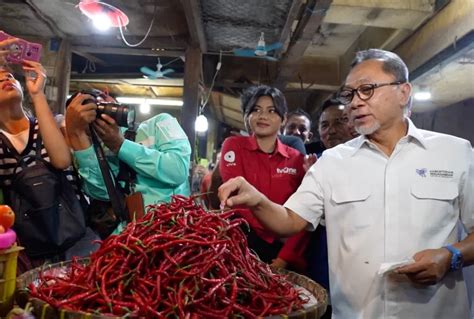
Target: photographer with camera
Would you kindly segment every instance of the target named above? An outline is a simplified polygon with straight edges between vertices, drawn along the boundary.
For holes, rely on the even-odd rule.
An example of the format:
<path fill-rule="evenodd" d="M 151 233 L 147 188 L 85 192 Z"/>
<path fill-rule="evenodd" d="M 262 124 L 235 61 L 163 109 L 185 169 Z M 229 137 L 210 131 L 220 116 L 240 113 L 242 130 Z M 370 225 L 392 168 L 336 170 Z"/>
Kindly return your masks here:
<path fill-rule="evenodd" d="M 134 191 L 142 193 L 144 206 L 162 201 L 169 201 L 170 197 L 176 194 L 189 195 L 190 191 L 188 181 L 191 147 L 186 135 L 175 118 L 163 112 L 141 123 L 136 132 L 135 142 L 124 138 L 123 132 L 116 121 L 120 118 L 122 106 L 116 103 L 112 97 L 99 93 L 95 90 L 90 95 L 85 92 L 80 92 L 70 98 L 66 113 L 66 127 L 68 139 L 78 165 L 78 171 L 84 182 L 83 186 L 86 193 L 93 198 L 101 200 L 108 200 L 109 198 L 91 138 L 90 124 L 106 148 L 105 154 L 112 172 L 116 177 L 119 171 L 119 161 L 123 162 L 136 173 Z M 115 106 L 109 107 L 101 102 L 113 102 Z"/>

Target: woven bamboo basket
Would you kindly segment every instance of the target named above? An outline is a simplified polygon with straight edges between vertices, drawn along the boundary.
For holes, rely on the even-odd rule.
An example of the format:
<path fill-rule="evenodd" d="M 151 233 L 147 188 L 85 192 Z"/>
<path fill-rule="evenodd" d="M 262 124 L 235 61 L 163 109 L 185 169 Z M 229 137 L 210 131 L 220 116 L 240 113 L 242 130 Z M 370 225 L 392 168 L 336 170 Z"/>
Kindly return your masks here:
<path fill-rule="evenodd" d="M 27 288 L 29 284 L 38 280 L 40 273 L 46 271 L 68 267 L 70 262 L 59 263 L 48 265 L 28 271 L 18 277 L 16 285 L 17 286 L 16 299 L 19 306 L 23 308 L 29 302 L 33 307 L 33 315 L 39 319 L 94 319 L 117 318 L 119 317 L 101 316 L 88 313 L 66 311 L 68 310 L 55 309 L 45 302 L 39 299 L 30 297 Z M 326 290 L 318 284 L 306 277 L 290 271 L 273 269 L 276 272 L 282 273 L 288 276 L 288 280 L 298 286 L 304 288 L 305 293 L 312 295 L 311 300 L 303 310 L 293 312 L 287 315 L 267 317 L 272 319 L 276 318 L 309 319 L 319 319 L 325 312 L 327 307 L 328 297 Z M 87 259 L 82 262 L 88 263 Z"/>

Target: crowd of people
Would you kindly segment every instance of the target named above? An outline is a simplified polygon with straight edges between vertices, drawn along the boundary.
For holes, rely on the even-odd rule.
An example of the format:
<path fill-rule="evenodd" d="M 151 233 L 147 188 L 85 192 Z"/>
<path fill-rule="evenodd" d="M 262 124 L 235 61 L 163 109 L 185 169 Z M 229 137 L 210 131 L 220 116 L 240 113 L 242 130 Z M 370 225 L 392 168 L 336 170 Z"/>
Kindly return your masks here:
<path fill-rule="evenodd" d="M 177 119 L 163 112 L 125 131 L 112 116 L 97 112 L 97 101 L 115 102 L 114 98 L 104 93 L 77 92 L 67 101 L 65 116 L 54 115 L 49 108 L 44 92 L 46 73 L 40 63 L 25 61 L 22 66 L 27 90 L 34 115 L 26 111 L 23 88 L 4 60 L 6 51 L 0 50 L 0 184 L 4 203 L 11 204 L 19 173 L 20 161 L 30 156 L 23 168 L 37 166 L 38 155 L 56 171 L 66 174 L 84 208 L 85 227 L 80 235 L 59 246 L 58 250 L 43 254 L 21 253 L 19 272 L 44 264 L 88 255 L 98 247 L 92 242 L 100 236 L 88 221 L 87 206 L 97 201 L 108 202 L 112 197 L 101 167 L 101 156 L 95 148 L 94 136 L 98 136 L 114 182 L 122 186 L 121 191 L 142 194 L 143 205 L 169 201 L 172 195 L 202 194 L 202 203 L 210 209 L 234 208 L 251 227 L 246 232 L 249 245 L 265 263 L 306 274 L 331 292 L 331 305 L 325 316 L 336 318 L 469 318 L 469 304 L 461 269 L 474 261 L 474 163 L 472 147 L 469 142 L 460 138 L 418 129 L 409 119 L 412 88 L 405 63 L 394 53 L 376 49 L 358 52 L 342 88 L 325 101 L 314 125 L 312 116 L 300 109 L 290 112 L 283 93 L 276 88 L 264 85 L 250 87 L 241 94 L 241 107 L 247 134 L 225 138 L 213 168 L 194 164 L 191 174 L 191 145 Z M 384 263 L 405 261 L 412 260 L 386 275 L 378 275 L 379 268 Z M 128 182 L 120 178 L 123 165 L 134 174 Z M 125 217 L 113 225 L 112 233 L 119 233 L 127 221 Z M 464 239 L 457 238 L 460 226 L 468 233 Z M 314 143 L 313 131 L 319 135 L 320 143 Z M 1 50 L 14 40 L 0 42 Z"/>

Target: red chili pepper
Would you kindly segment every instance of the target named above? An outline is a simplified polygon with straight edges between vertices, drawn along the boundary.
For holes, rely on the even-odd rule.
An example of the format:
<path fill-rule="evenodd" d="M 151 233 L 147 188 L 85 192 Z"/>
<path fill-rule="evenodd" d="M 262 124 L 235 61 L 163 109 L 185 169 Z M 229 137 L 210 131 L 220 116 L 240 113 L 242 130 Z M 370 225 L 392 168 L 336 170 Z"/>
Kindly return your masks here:
<path fill-rule="evenodd" d="M 100 249 L 91 255 L 89 264 L 85 265 L 76 260 L 72 261 L 69 271 L 63 280 L 40 272 L 38 287 L 31 285 L 31 295 L 44 300 L 54 306 L 98 314 L 116 316 L 147 317 L 220 318 L 243 316 L 252 317 L 289 312 L 293 309 L 300 309 L 305 301 L 292 286 L 279 275 L 272 274 L 268 266 L 263 263 L 248 249 L 245 235 L 239 227 L 247 222 L 240 218 L 233 218 L 234 210 L 221 213 L 207 212 L 197 205 L 193 198 L 174 196 L 170 204 L 150 205 L 143 219 L 130 223 L 121 234 L 111 236 L 102 242 Z"/>

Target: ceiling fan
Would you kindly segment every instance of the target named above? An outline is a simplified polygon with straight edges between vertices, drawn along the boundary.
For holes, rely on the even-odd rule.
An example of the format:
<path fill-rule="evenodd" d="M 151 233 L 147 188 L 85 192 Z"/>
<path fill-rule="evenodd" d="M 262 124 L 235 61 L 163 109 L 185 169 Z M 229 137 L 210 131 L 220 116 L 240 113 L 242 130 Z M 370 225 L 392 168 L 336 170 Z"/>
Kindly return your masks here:
<path fill-rule="evenodd" d="M 234 49 L 233 51 L 234 55 L 238 56 L 247 57 L 252 57 L 263 58 L 272 61 L 277 61 L 276 58 L 268 55 L 270 52 L 281 48 L 284 45 L 280 42 L 276 42 L 268 45 L 266 45 L 264 38 L 264 32 L 261 33 L 259 40 L 255 49 Z"/>
<path fill-rule="evenodd" d="M 158 62 L 156 65 L 156 70 L 154 70 L 148 67 L 144 66 L 141 67 L 140 70 L 144 75 L 145 78 L 151 79 L 166 78 L 170 78 L 165 75 L 176 72 L 174 71 L 176 70 L 169 68 L 164 69 L 162 68 L 170 63 L 167 63 L 166 65 L 162 65 L 160 61 L 160 58 L 158 58 Z"/>

